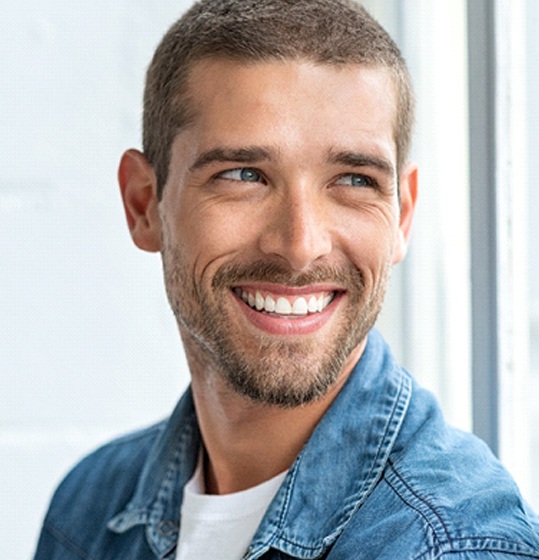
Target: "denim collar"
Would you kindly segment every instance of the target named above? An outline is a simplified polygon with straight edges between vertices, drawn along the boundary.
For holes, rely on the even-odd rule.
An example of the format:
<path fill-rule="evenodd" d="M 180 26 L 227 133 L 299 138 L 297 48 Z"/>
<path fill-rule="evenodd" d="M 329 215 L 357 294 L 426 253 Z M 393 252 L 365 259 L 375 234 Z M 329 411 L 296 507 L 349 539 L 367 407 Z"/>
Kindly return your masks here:
<path fill-rule="evenodd" d="M 411 395 L 412 382 L 408 374 L 396 364 L 381 336 L 375 331 L 371 331 L 364 353 L 337 397 L 318 425 L 292 466 L 286 478 L 267 511 L 245 558 L 258 558 L 271 548 L 301 559 L 319 558 L 337 539 L 355 512 L 367 498 L 381 477 L 406 412 Z M 108 528 L 120 534 L 137 525 L 145 524 L 147 540 L 157 558 L 164 559 L 174 550 L 178 537 L 183 487 L 194 471 L 201 442 L 191 393 L 189 389 L 180 401 L 169 421 L 165 425 L 144 467 L 136 492 L 126 508 L 109 522 Z"/>

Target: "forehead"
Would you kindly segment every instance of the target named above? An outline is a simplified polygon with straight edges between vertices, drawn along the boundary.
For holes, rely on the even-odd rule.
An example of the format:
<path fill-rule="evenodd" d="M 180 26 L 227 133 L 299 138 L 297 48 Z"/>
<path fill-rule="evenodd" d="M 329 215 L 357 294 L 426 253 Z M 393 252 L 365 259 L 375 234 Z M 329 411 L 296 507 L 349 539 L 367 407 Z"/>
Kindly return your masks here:
<path fill-rule="evenodd" d="M 197 62 L 191 69 L 187 85 L 187 97 L 194 117 L 190 128 L 196 129 L 199 135 L 213 141 L 212 135 L 226 134 L 232 142 L 278 141 L 285 138 L 291 142 L 318 142 L 326 144 L 364 142 L 391 144 L 391 151 L 395 152 L 394 136 L 397 108 L 395 83 L 389 71 L 379 66 L 319 64 L 303 60 L 293 60 L 247 63 L 223 59 L 207 59 Z"/>

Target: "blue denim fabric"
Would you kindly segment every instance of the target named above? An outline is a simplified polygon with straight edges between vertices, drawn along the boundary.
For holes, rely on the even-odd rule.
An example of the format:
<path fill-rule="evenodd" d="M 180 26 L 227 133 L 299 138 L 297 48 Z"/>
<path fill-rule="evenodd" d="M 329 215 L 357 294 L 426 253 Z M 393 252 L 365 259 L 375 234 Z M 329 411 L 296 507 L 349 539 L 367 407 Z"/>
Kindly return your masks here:
<path fill-rule="evenodd" d="M 526 507 L 512 479 L 481 441 L 446 425 L 433 395 L 417 386 L 408 373 L 396 364 L 380 335 L 372 331 L 365 352 L 347 382 L 297 458 L 265 516 L 244 558 L 347 560 L 351 559 L 420 560 L 509 560 L 539 558 L 538 521 Z M 189 390 L 182 398 L 169 421 L 108 444 L 82 461 L 67 477 L 57 491 L 46 516 L 35 560 L 138 560 L 173 559 L 181 521 L 179 517 L 183 486 L 193 473 L 201 441 Z"/>

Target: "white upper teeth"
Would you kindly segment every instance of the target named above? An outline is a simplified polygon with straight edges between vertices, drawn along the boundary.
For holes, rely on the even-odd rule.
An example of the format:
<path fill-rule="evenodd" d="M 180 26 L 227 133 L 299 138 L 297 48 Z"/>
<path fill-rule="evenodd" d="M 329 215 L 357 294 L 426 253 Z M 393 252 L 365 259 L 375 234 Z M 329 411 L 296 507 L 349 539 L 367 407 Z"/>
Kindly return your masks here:
<path fill-rule="evenodd" d="M 306 315 L 308 312 L 308 305 L 306 301 L 303 297 L 299 297 L 301 298 L 296 299 L 292 307 L 292 313 L 296 315 Z"/>
<path fill-rule="evenodd" d="M 308 311 L 312 313 L 319 311 L 319 307 L 317 299 L 315 296 L 311 296 L 308 303 Z"/>
<path fill-rule="evenodd" d="M 287 298 L 280 296 L 275 299 L 269 295 L 265 297 L 257 290 L 255 294 L 238 289 L 235 291 L 249 306 L 260 311 L 265 311 L 269 313 L 274 313 L 282 315 L 293 315 L 304 316 L 310 313 L 322 312 L 331 302 L 333 298 L 333 294 L 317 297 L 313 295 L 308 300 L 303 297 L 298 297 L 291 303 Z"/>

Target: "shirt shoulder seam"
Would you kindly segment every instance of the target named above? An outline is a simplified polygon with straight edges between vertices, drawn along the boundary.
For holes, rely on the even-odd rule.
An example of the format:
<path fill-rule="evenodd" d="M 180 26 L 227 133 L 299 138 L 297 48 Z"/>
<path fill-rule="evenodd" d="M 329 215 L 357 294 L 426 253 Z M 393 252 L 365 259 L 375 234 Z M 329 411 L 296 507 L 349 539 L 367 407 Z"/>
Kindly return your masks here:
<path fill-rule="evenodd" d="M 538 554 L 528 546 L 518 541 L 497 536 L 487 535 L 477 535 L 471 534 L 466 537 L 459 537 L 453 538 L 442 517 L 435 507 L 431 504 L 407 483 L 397 470 L 394 464 L 390 461 L 389 465 L 392 474 L 405 490 L 413 499 L 418 501 L 417 506 L 387 475 L 385 481 L 400 499 L 423 519 L 432 532 L 433 542 L 426 551 L 415 557 L 414 560 L 420 560 L 430 558 L 433 551 L 438 551 L 435 559 L 440 560 L 447 556 L 471 552 L 501 552 L 512 555 L 524 555 L 528 558 L 539 558 Z M 443 538 L 436 526 L 437 522 L 443 533 Z M 433 514 L 429 517 L 428 512 Z"/>
<path fill-rule="evenodd" d="M 437 512 L 435 507 L 431 504 L 407 483 L 405 479 L 401 476 L 392 460 L 388 460 L 388 464 L 389 470 L 402 487 L 398 488 L 396 484 L 387 476 L 388 471 L 384 477 L 386 482 L 399 498 L 410 508 L 423 518 L 432 532 L 433 537 L 439 544 L 451 542 L 450 533 L 441 515 Z M 410 497 L 418 503 L 413 503 Z M 409 494 L 409 496 L 405 496 L 405 492 Z M 428 513 L 432 514 L 429 517 Z"/>

